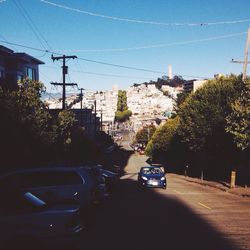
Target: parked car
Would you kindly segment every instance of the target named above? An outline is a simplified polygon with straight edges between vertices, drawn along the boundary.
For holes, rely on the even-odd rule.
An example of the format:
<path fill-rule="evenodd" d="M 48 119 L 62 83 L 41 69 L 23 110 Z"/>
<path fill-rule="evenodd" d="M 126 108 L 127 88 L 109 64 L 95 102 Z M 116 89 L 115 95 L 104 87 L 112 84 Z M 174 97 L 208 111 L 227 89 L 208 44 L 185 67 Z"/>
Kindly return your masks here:
<path fill-rule="evenodd" d="M 101 203 L 106 195 L 107 191 L 106 182 L 105 184 L 105 179 L 103 176 L 101 171 L 102 167 L 101 165 L 96 165 L 92 166 L 88 166 L 83 168 L 91 175 L 95 182 L 95 203 L 97 204 Z"/>
<path fill-rule="evenodd" d="M 82 216 L 85 216 L 84 220 L 89 220 L 90 215 L 92 215 L 92 211 L 91 207 L 94 200 L 95 184 L 93 179 L 84 168 L 74 167 L 55 167 L 51 168 L 37 168 L 21 170 L 15 171 L 4 175 L 0 177 L 0 190 L 5 190 L 6 193 L 10 193 L 17 189 L 20 192 L 31 192 L 47 203 L 56 202 L 68 201 L 72 201 L 78 203 L 83 211 Z"/>
<path fill-rule="evenodd" d="M 0 249 L 4 250 L 25 249 L 43 249 L 53 247 L 54 250 L 56 247 L 71 246 L 78 243 L 84 229 L 84 226 L 80 217 L 80 213 L 81 213 L 79 204 L 62 203 L 64 202 L 49 204 L 30 192 L 22 193 L 14 191 L 7 196 L 2 193 L 1 197 L 0 216 Z"/>
<path fill-rule="evenodd" d="M 115 173 L 111 171 L 103 169 L 100 169 L 100 171 L 105 180 L 106 188 L 107 186 L 107 191 L 109 192 L 113 191 L 113 190 L 117 185 L 119 181 L 119 174 L 117 173 Z"/>
<path fill-rule="evenodd" d="M 140 186 L 147 187 L 159 187 L 165 189 L 166 189 L 167 183 L 165 174 L 162 168 L 158 166 L 146 166 L 141 168 L 139 173 L 138 174 L 138 183 Z"/>

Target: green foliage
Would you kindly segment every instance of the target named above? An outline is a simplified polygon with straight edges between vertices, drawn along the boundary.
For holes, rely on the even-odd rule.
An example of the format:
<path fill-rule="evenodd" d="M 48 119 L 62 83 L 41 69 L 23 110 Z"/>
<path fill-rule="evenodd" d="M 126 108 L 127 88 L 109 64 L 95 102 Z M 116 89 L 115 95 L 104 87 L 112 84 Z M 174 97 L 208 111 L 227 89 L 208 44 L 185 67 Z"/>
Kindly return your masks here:
<path fill-rule="evenodd" d="M 58 114 L 57 123 L 57 138 L 60 143 L 62 143 L 64 149 L 66 150 L 71 143 L 71 135 L 73 131 L 74 127 L 76 121 L 75 116 L 70 110 L 63 110 Z"/>
<path fill-rule="evenodd" d="M 3 155 L 0 160 L 5 166 L 25 163 L 32 163 L 42 149 L 48 155 L 49 146 L 55 141 L 54 127 L 51 121 L 51 117 L 48 112 L 46 107 L 40 99 L 41 94 L 44 89 L 43 83 L 35 82 L 27 79 L 19 83 L 19 88 L 13 91 L 0 89 L 0 115 L 1 119 L 0 130 L 0 149 Z M 15 153 L 15 157 L 10 157 L 11 153 Z"/>
<path fill-rule="evenodd" d="M 117 111 L 121 111 L 122 112 L 128 109 L 127 104 L 127 100 L 126 91 L 119 90 L 118 95 L 117 110 Z"/>
<path fill-rule="evenodd" d="M 146 143 L 146 145 L 154 133 L 156 129 L 157 128 L 153 125 L 149 125 L 142 128 L 142 129 L 137 132 L 136 137 L 136 141 L 140 143 Z"/>
<path fill-rule="evenodd" d="M 235 101 L 239 97 L 243 84 L 241 77 L 232 76 L 209 81 L 205 86 L 199 89 L 194 93 L 187 97 L 186 101 L 181 105 L 178 114 L 180 118 L 180 122 L 181 126 L 180 133 L 182 135 L 183 139 L 189 146 L 192 151 L 199 151 L 203 150 L 207 147 L 214 148 L 219 147 L 223 147 L 223 145 L 227 136 L 225 132 L 226 118 L 231 112 L 231 103 Z"/>
<path fill-rule="evenodd" d="M 232 134 L 235 142 L 236 143 L 238 148 L 239 148 L 243 151 L 246 150 L 250 150 L 250 84 L 249 79 L 248 81 L 244 87 L 240 96 L 236 100 L 236 101 L 232 103 L 232 111 L 228 116 L 226 119 L 227 122 L 226 131 Z"/>
<path fill-rule="evenodd" d="M 119 90 L 118 94 L 117 109 L 116 113 L 115 114 L 115 121 L 119 122 L 123 122 L 129 119 L 129 118 L 132 114 L 133 113 L 129 110 L 128 109 L 127 104 L 127 100 L 126 91 Z"/>
<path fill-rule="evenodd" d="M 171 143 L 179 127 L 180 122 L 178 117 L 174 118 L 176 119 L 170 119 L 162 126 L 158 128 L 152 136 L 151 139 L 146 148 L 146 154 L 152 158 L 160 152 L 163 154 L 167 152 L 170 148 L 171 147 Z"/>
<path fill-rule="evenodd" d="M 173 87 L 182 87 L 186 80 L 183 79 L 182 76 L 178 76 L 176 75 L 171 79 L 167 78 L 169 77 L 163 76 L 162 78 L 158 78 L 157 81 L 153 81 L 141 83 L 147 86 L 148 85 L 155 85 L 160 91 L 163 85 L 167 85 Z M 140 85 L 141 84 L 134 83 L 133 86 L 136 87 Z M 167 93 L 164 94 L 167 95 Z"/>
<path fill-rule="evenodd" d="M 162 162 L 166 164 L 171 168 L 180 173 L 184 173 L 184 168 L 187 163 L 189 164 L 189 175 L 200 176 L 201 170 L 206 178 L 224 178 L 229 174 L 232 169 L 239 169 L 238 178 L 245 182 L 246 177 L 249 172 L 248 164 L 249 160 L 249 148 L 250 138 L 249 134 L 250 112 L 250 99 L 249 82 L 245 85 L 240 76 L 231 75 L 227 77 L 222 77 L 218 79 L 212 80 L 195 92 L 188 95 L 179 96 L 178 108 L 176 117 L 167 121 L 164 125 L 157 129 L 148 144 L 146 150 L 146 154 L 158 162 Z"/>
<path fill-rule="evenodd" d="M 184 102 L 189 95 L 190 93 L 184 91 L 182 92 L 177 94 L 177 97 L 175 107 L 175 111 L 176 109 L 177 113 L 182 103 L 184 103 Z"/>
<path fill-rule="evenodd" d="M 46 105 L 40 100 L 41 94 L 45 89 L 42 83 L 32 81 L 27 79 L 19 83 L 19 87 L 14 90 L 9 90 L 0 88 L 0 115 L 1 119 L 0 128 L 0 148 L 1 154 L 0 161 L 1 171 L 6 171 L 12 168 L 25 167 L 23 168 L 31 167 L 44 166 L 50 163 L 81 163 L 91 159 L 98 159 L 99 152 L 94 141 L 91 140 L 85 133 L 84 129 L 79 126 L 76 121 L 75 116 L 71 111 L 67 110 L 62 111 L 53 120 Z"/>
<path fill-rule="evenodd" d="M 132 114 L 133 113 L 129 110 L 124 110 L 126 111 L 116 111 L 115 116 L 115 120 L 119 122 L 124 122 L 129 119 L 129 118 Z"/>

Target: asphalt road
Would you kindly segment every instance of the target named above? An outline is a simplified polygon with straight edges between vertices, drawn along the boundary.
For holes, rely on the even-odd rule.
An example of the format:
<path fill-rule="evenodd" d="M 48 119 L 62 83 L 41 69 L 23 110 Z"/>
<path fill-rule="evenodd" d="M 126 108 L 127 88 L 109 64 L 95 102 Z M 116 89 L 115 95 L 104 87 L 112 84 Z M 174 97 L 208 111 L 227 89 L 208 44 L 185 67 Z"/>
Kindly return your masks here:
<path fill-rule="evenodd" d="M 219 190 L 189 182 L 182 177 L 172 174 L 168 174 L 168 187 L 166 190 L 158 189 L 153 189 L 143 190 L 138 187 L 136 182 L 138 169 L 145 164 L 146 157 L 133 154 L 130 153 L 124 169 L 125 175 L 121 178 L 121 182 L 115 193 L 97 210 L 95 223 L 92 227 L 86 234 L 82 241 L 80 249 L 174 249 L 221 249 L 250 249 L 250 199 L 241 197 L 223 192 Z M 124 149 L 129 150 L 128 142 L 123 143 Z"/>

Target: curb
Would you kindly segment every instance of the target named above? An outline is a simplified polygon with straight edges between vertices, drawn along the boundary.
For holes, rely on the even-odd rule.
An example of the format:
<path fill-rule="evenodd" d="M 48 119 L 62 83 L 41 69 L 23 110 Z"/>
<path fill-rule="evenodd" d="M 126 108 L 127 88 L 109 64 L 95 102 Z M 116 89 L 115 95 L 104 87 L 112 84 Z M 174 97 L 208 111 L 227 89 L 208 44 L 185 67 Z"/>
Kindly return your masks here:
<path fill-rule="evenodd" d="M 237 189 L 232 189 L 225 187 L 219 186 L 219 184 L 217 185 L 213 183 L 207 181 L 195 180 L 190 178 L 192 177 L 184 177 L 181 179 L 183 179 L 189 182 L 199 184 L 205 186 L 207 186 L 218 189 L 225 192 L 235 195 L 237 195 L 243 197 L 250 197 L 250 194 L 244 193 L 245 192 L 241 193 L 240 193 L 236 191 L 238 189 L 236 188 Z"/>

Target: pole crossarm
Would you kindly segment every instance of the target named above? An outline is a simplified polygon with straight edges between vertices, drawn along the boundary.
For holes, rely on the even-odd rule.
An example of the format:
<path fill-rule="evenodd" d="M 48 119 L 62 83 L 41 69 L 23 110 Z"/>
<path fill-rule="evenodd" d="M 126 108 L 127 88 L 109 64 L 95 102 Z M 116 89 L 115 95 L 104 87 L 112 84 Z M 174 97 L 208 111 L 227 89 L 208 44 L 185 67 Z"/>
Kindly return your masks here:
<path fill-rule="evenodd" d="M 66 59 L 75 59 L 78 57 L 76 56 L 64 56 L 66 55 L 55 57 L 52 54 L 51 56 L 51 60 L 52 58 L 53 62 L 56 60 L 63 60 L 62 72 L 63 78 L 63 83 L 51 82 L 52 85 L 62 86 L 63 87 L 62 98 L 62 109 L 64 110 L 66 107 L 66 86 L 77 86 L 77 84 L 75 83 L 66 83 L 66 79 L 65 78 L 66 74 L 68 74 L 68 67 L 66 65 Z"/>
<path fill-rule="evenodd" d="M 246 63 L 244 61 L 240 61 L 232 59 L 231 62 L 232 63 L 237 63 L 241 64 Z M 248 61 L 247 63 L 249 64 L 250 62 Z"/>
<path fill-rule="evenodd" d="M 66 86 L 76 86 L 79 84 L 75 83 L 61 83 L 55 82 L 51 82 L 52 85 L 61 86 L 65 85 Z"/>
<path fill-rule="evenodd" d="M 64 56 L 66 55 L 55 57 L 52 55 L 51 54 L 51 58 L 53 61 L 63 59 L 75 59 L 78 57 L 76 56 Z"/>

